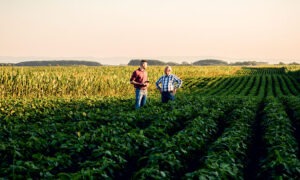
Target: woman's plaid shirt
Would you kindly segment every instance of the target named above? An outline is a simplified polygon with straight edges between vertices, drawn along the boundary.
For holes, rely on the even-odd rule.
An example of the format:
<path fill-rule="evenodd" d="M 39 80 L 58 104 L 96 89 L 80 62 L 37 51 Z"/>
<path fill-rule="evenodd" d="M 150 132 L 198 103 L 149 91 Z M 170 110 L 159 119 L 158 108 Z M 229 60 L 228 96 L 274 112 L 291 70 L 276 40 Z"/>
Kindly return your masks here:
<path fill-rule="evenodd" d="M 180 79 L 176 76 L 172 74 L 168 75 L 166 75 L 162 76 L 158 79 L 156 83 L 156 87 L 159 89 L 162 89 L 163 92 L 169 92 L 174 90 L 174 88 L 179 88 L 182 84 L 182 80 Z M 161 86 L 159 85 L 162 84 Z"/>

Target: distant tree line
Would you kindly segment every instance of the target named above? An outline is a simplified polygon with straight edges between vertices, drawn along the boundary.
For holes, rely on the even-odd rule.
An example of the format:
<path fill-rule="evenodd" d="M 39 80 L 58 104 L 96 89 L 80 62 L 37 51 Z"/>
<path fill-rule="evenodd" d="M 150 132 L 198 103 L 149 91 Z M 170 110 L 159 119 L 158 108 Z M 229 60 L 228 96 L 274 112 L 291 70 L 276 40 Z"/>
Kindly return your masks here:
<path fill-rule="evenodd" d="M 13 66 L 15 64 L 13 63 L 0 63 L 0 66 Z"/>
<path fill-rule="evenodd" d="M 146 60 L 148 61 L 148 65 L 166 65 L 177 66 L 181 65 L 188 66 L 186 65 L 201 66 L 229 66 L 227 65 L 234 66 L 251 66 L 262 65 L 269 64 L 266 62 L 246 61 L 242 62 L 228 63 L 226 61 L 213 59 L 204 59 L 206 60 L 201 60 L 191 63 L 185 62 L 185 61 L 180 64 L 179 63 L 169 62 L 166 63 L 159 60 Z M 131 60 L 128 64 L 130 66 L 139 66 L 141 59 L 133 59 L 135 60 Z"/>
<path fill-rule="evenodd" d="M 53 60 L 48 61 L 30 61 L 22 62 L 14 64 L 14 66 L 76 66 L 80 65 L 89 66 L 100 66 L 103 64 L 96 62 L 89 61 L 85 61 L 67 60 Z"/>
<path fill-rule="evenodd" d="M 245 61 L 241 62 L 238 62 L 232 63 L 229 65 L 242 66 L 252 66 L 263 65 L 267 65 L 268 63 L 267 62 L 263 62 L 251 61 Z"/>
<path fill-rule="evenodd" d="M 148 65 L 155 65 L 159 66 L 161 65 L 182 66 L 250 66 L 265 65 L 269 64 L 267 62 L 247 61 L 238 62 L 230 63 L 227 62 L 222 60 L 213 59 L 209 59 L 199 60 L 192 63 L 189 63 L 185 61 L 181 62 L 183 63 L 169 62 L 164 62 L 159 60 L 147 59 L 146 60 L 148 61 Z M 66 60 L 41 60 L 39 61 L 26 61 L 18 63 L 0 63 L 0 66 L 76 66 L 80 65 L 87 66 L 102 66 L 102 64 L 98 62 L 88 61 Z M 130 62 L 126 65 L 133 66 L 139 66 L 142 59 L 134 59 L 129 61 Z M 300 65 L 300 64 L 295 62 L 288 64 L 286 64 L 280 61 L 279 65 Z"/>
<path fill-rule="evenodd" d="M 279 65 L 300 65 L 300 64 L 296 62 L 291 62 L 293 63 L 286 64 L 282 62 L 280 62 Z"/>
<path fill-rule="evenodd" d="M 191 64 L 198 66 L 207 66 L 218 65 L 222 66 L 223 65 L 227 65 L 229 64 L 225 61 L 221 60 L 209 59 L 205 59 L 207 60 L 200 60 L 193 63 Z"/>

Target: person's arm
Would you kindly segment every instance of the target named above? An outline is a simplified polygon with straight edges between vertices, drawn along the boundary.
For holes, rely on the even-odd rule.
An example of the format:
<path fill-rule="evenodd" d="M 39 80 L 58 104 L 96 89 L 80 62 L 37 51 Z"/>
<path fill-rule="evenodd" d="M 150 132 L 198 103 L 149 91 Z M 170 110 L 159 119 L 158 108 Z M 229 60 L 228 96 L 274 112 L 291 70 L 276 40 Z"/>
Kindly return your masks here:
<path fill-rule="evenodd" d="M 130 79 L 130 83 L 135 85 L 144 86 L 145 84 L 144 83 L 140 83 L 135 81 L 137 75 L 135 70 L 132 74 L 131 78 Z"/>
<path fill-rule="evenodd" d="M 161 92 L 162 92 L 162 88 L 158 85 L 161 83 L 162 79 L 162 77 L 158 79 L 155 84 L 157 89 Z"/>
<path fill-rule="evenodd" d="M 136 72 L 134 71 L 131 76 L 130 81 L 131 84 L 134 84 L 135 80 L 134 82 L 136 76 Z"/>
<path fill-rule="evenodd" d="M 148 79 L 148 73 L 146 71 L 146 77 L 147 77 L 145 81 L 144 82 L 144 86 L 149 87 L 150 83 Z"/>
<path fill-rule="evenodd" d="M 182 80 L 176 76 L 174 74 L 174 81 L 177 83 L 174 88 L 174 93 L 176 93 L 177 89 L 181 87 L 182 83 Z"/>
<path fill-rule="evenodd" d="M 149 87 L 150 83 L 148 80 L 144 82 L 144 86 Z"/>
<path fill-rule="evenodd" d="M 147 84 L 143 83 L 140 83 L 133 80 L 131 81 L 130 82 L 130 83 L 136 85 L 145 86 Z"/>

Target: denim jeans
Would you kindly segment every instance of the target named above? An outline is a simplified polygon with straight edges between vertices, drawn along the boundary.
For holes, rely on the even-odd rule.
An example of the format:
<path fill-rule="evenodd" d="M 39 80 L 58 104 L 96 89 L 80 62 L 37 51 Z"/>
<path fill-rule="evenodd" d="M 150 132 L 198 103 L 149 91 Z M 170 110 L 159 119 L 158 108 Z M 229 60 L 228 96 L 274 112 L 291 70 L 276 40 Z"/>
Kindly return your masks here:
<path fill-rule="evenodd" d="M 144 90 L 136 88 L 136 91 L 135 89 L 136 96 L 135 109 L 138 109 L 146 104 L 147 94 L 147 90 Z"/>
<path fill-rule="evenodd" d="M 175 100 L 175 95 L 173 93 L 169 92 L 162 92 L 161 96 L 162 98 L 162 102 L 165 103 L 167 103 L 170 99 L 171 101 Z"/>

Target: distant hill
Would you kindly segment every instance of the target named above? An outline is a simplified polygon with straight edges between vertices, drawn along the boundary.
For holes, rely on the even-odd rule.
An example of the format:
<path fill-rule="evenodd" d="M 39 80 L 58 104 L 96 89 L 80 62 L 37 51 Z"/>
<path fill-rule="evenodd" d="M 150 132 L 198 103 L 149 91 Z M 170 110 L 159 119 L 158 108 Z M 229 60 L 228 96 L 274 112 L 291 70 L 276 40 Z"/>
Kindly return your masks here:
<path fill-rule="evenodd" d="M 16 66 L 76 66 L 80 65 L 89 66 L 102 66 L 102 64 L 97 62 L 88 61 L 84 61 L 68 60 L 49 60 L 45 61 L 30 61 L 22 62 L 14 64 Z"/>
<path fill-rule="evenodd" d="M 186 65 L 190 65 L 186 62 L 183 62 L 183 64 L 181 64 L 174 62 L 166 62 L 168 63 L 158 60 L 152 60 L 144 59 L 147 60 L 149 66 L 150 65 L 158 65 L 156 66 L 165 65 L 175 66 Z M 132 59 L 134 60 L 129 60 L 131 61 L 127 64 L 130 66 L 138 66 L 140 65 L 140 61 L 143 59 Z"/>
<path fill-rule="evenodd" d="M 13 66 L 15 64 L 11 63 L 0 63 L 0 66 Z"/>
<path fill-rule="evenodd" d="M 144 59 L 147 60 L 147 64 L 150 65 L 165 65 L 166 63 L 159 60 L 152 60 Z M 138 66 L 140 65 L 140 61 L 143 59 L 132 59 L 134 60 L 129 60 L 131 61 L 127 64 L 130 66 Z"/>
<path fill-rule="evenodd" d="M 238 62 L 232 63 L 229 65 L 244 66 L 252 66 L 263 65 L 267 65 L 268 63 L 267 62 L 263 62 L 251 61 L 245 61 L 241 62 Z"/>
<path fill-rule="evenodd" d="M 193 63 L 192 64 L 192 65 L 205 66 L 220 65 L 228 65 L 228 63 L 226 61 L 213 59 L 206 59 L 204 60 L 200 60 Z"/>
<path fill-rule="evenodd" d="M 166 65 L 175 66 L 179 66 L 181 64 L 174 62 L 167 62 Z"/>

